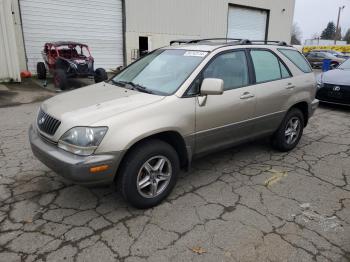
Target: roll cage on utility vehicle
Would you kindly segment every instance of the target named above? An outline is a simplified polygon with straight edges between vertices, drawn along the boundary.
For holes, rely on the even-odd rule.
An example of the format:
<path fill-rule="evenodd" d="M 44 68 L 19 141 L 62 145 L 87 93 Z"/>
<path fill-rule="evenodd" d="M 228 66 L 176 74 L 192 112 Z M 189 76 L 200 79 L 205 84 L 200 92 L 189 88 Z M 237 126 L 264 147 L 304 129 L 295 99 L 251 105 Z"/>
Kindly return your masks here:
<path fill-rule="evenodd" d="M 42 55 L 44 62 L 37 62 L 37 73 L 39 79 L 46 79 L 47 70 L 53 75 L 54 79 L 55 88 L 65 89 L 67 85 L 67 78 L 76 77 L 84 77 L 93 76 L 96 83 L 103 81 L 107 79 L 107 75 L 104 69 L 99 68 L 94 71 L 94 59 L 92 56 L 88 45 L 76 42 L 65 41 L 46 43 L 42 52 Z"/>

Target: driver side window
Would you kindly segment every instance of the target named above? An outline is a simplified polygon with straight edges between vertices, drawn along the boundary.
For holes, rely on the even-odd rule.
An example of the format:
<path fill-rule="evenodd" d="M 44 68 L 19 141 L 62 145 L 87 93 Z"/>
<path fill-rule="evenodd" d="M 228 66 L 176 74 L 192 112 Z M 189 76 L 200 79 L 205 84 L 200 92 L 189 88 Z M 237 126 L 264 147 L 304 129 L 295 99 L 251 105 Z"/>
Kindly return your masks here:
<path fill-rule="evenodd" d="M 238 88 L 249 85 L 249 80 L 248 67 L 245 52 L 243 51 L 233 51 L 221 54 L 220 54 L 212 60 L 207 68 L 203 72 L 203 79 L 208 78 L 216 78 L 224 80 L 224 89 L 225 91 Z"/>

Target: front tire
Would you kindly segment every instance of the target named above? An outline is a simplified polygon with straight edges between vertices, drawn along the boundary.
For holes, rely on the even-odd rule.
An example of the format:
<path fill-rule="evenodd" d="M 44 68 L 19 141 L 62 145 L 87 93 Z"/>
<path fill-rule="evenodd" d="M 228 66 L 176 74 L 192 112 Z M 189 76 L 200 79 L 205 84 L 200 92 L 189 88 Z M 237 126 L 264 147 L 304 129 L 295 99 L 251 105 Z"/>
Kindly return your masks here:
<path fill-rule="evenodd" d="M 104 81 L 108 79 L 108 76 L 106 72 L 103 68 L 98 68 L 95 70 L 95 74 L 94 78 L 96 84 L 97 83 Z"/>
<path fill-rule="evenodd" d="M 292 108 L 287 114 L 281 124 L 279 128 L 275 133 L 272 138 L 272 146 L 276 149 L 282 152 L 286 152 L 291 150 L 295 148 L 299 142 L 302 136 L 304 127 L 304 116 L 300 109 Z"/>
<path fill-rule="evenodd" d="M 166 143 L 160 140 L 152 139 L 141 143 L 131 150 L 127 155 L 121 167 L 121 169 L 118 175 L 117 186 L 123 197 L 123 198 L 133 206 L 142 209 L 149 208 L 157 205 L 166 198 L 176 184 L 177 178 L 180 168 L 179 157 L 173 147 Z"/>

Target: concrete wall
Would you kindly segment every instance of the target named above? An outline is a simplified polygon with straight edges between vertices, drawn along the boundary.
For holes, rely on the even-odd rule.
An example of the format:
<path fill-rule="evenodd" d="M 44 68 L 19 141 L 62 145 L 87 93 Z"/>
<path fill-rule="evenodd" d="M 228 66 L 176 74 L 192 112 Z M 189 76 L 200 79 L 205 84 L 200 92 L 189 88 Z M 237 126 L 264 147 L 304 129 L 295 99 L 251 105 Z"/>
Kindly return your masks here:
<path fill-rule="evenodd" d="M 271 10 L 270 11 L 270 16 L 268 34 L 268 40 L 281 40 L 290 42 L 295 0 L 196 0 L 126 0 L 126 42 L 127 58 L 128 64 L 131 60 L 131 49 L 138 49 L 138 36 L 150 36 L 151 46 L 152 49 L 168 45 L 170 40 L 185 38 L 226 37 L 227 29 L 227 17 L 229 3 Z"/>

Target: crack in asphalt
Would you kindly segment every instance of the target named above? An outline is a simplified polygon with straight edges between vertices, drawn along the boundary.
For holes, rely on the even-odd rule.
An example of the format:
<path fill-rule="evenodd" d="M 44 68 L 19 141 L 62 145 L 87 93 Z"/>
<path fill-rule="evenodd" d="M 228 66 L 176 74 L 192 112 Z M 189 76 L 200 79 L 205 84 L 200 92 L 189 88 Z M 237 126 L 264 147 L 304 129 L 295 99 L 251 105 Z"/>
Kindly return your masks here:
<path fill-rule="evenodd" d="M 181 173 L 177 185 L 171 195 L 160 206 L 147 210 L 137 210 L 127 205 L 113 187 L 88 188 L 75 185 L 58 176 L 33 157 L 28 143 L 27 128 L 32 121 L 38 104 L 32 104 L 0 109 L 0 232 L 0 261 L 58 261 L 63 258 L 70 261 L 198 261 L 330 261 L 350 261 L 350 121 L 348 117 L 349 112 L 342 109 L 320 108 L 311 120 L 298 147 L 291 152 L 281 153 L 271 150 L 265 140 L 246 144 L 196 160 L 188 173 Z M 341 230 L 325 230 L 316 219 L 303 219 L 305 202 L 309 211 L 320 217 L 336 219 Z M 206 252 L 200 255 L 190 251 L 194 246 L 203 247 Z M 276 172 L 284 174 L 269 184 L 265 184 Z M 16 121 L 8 121 L 10 115 Z"/>

